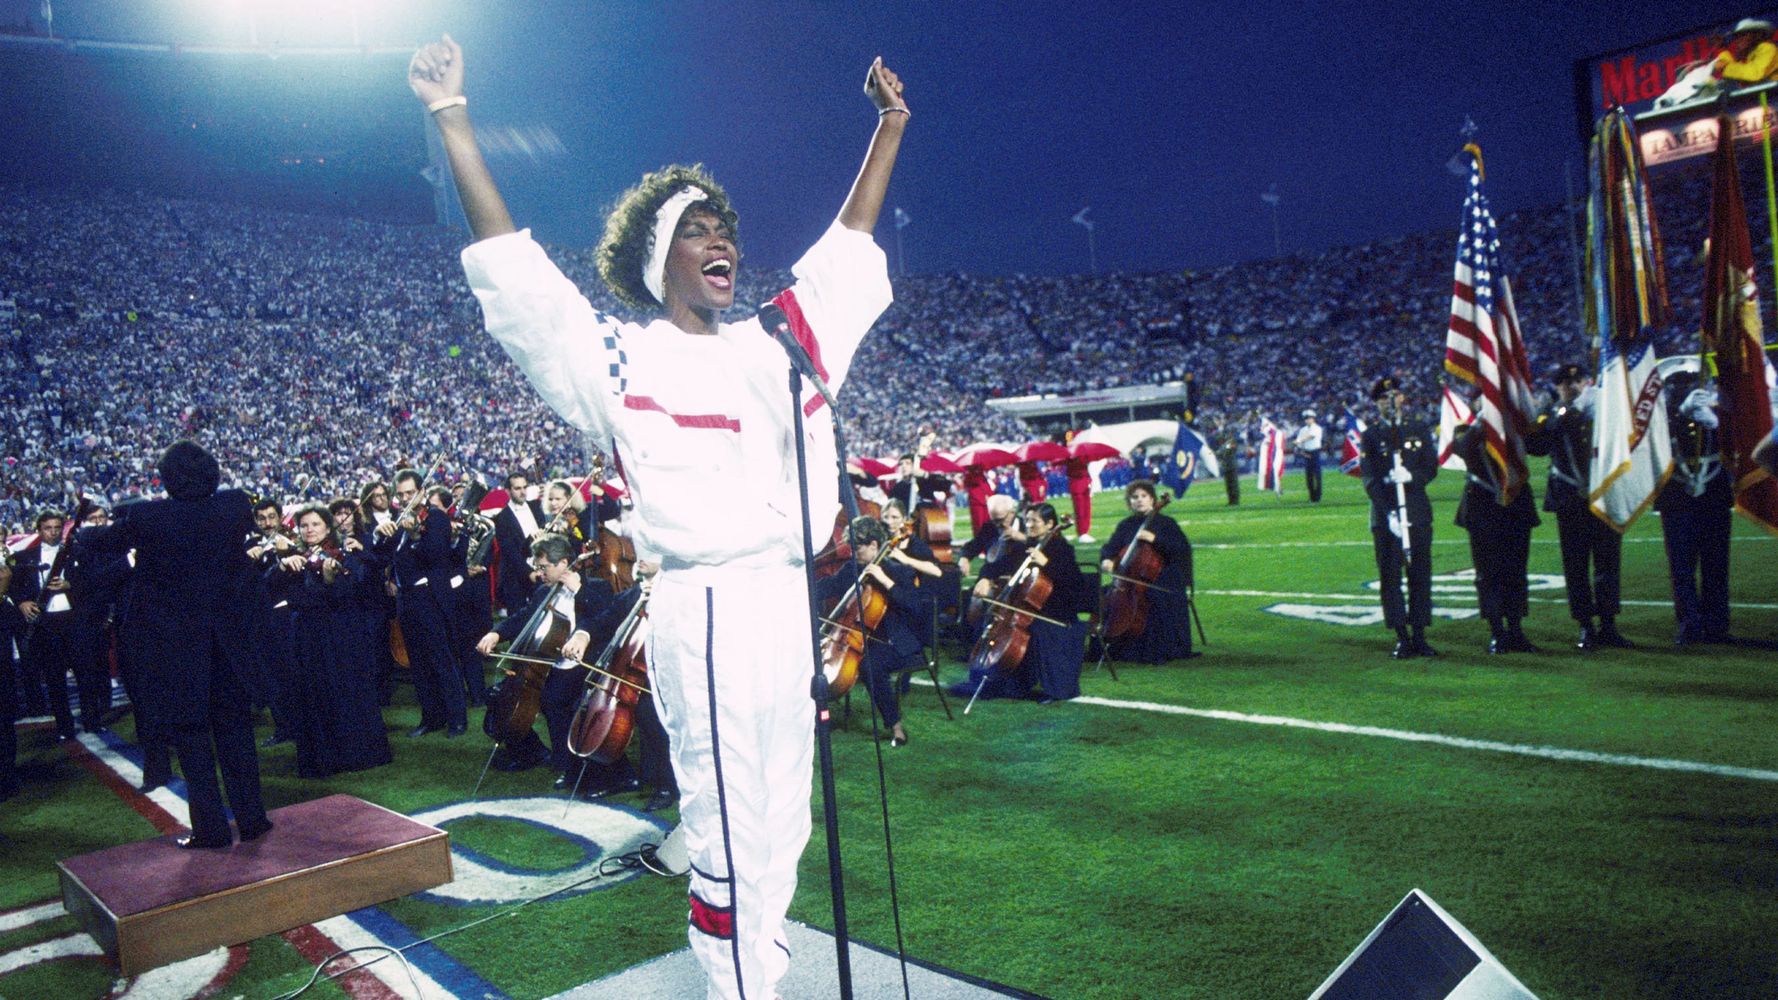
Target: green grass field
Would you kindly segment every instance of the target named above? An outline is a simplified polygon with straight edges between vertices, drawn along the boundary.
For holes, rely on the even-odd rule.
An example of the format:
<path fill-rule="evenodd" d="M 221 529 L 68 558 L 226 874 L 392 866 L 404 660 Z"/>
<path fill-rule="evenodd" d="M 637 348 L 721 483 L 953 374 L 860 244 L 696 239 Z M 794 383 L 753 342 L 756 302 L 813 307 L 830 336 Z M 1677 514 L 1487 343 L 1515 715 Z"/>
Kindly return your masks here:
<path fill-rule="evenodd" d="M 910 955 L 1051 997 L 1304 998 L 1412 887 L 1426 890 L 1543 1000 L 1778 996 L 1778 655 L 1753 647 L 1676 648 L 1658 518 L 1646 517 L 1626 538 L 1623 630 L 1640 648 L 1580 655 L 1562 596 L 1553 519 L 1536 530 L 1531 569 L 1559 580 L 1535 590 L 1527 631 L 1544 653 L 1490 658 L 1481 620 L 1438 621 L 1429 635 L 1441 658 L 1393 662 L 1386 629 L 1293 617 L 1267 608 L 1307 604 L 1349 617 L 1375 605 L 1365 501 L 1355 479 L 1330 475 L 1324 503 L 1309 505 L 1294 474 L 1284 499 L 1245 490 L 1241 507 L 1226 508 L 1220 484 L 1201 484 L 1170 508 L 1195 542 L 1206 655 L 1183 664 L 1088 671 L 1079 703 L 986 702 L 948 722 L 931 688 L 915 686 L 904 702 L 912 745 L 885 752 L 903 923 Z M 684 945 L 684 885 L 652 877 L 541 904 L 439 941 L 442 951 L 506 997 L 541 997 Z M 34 733 L 23 737 L 27 792 L 0 807 L 0 911 L 56 898 L 53 859 L 153 834 L 146 820 Z M 396 740 L 395 765 L 325 783 L 297 780 L 287 747 L 264 754 L 269 798 L 278 805 L 344 790 L 407 813 L 467 799 L 487 746 L 435 737 Z M 870 724 L 856 701 L 849 728 L 834 736 L 853 935 L 893 948 Z M 1778 638 L 1778 543 L 1737 517 L 1733 555 L 1734 632 L 1750 639 Z M 473 817 L 450 825 L 456 844 L 548 881 L 582 850 L 536 825 Z M 114 983 L 96 959 L 78 956 L 0 974 L 0 998 L 102 996 Z M 309 963 L 280 937 L 257 940 L 221 995 L 270 996 L 306 980 Z M 1471 567 L 1465 534 L 1450 524 L 1460 477 L 1436 482 L 1435 573 L 1457 574 Z M 383 908 L 418 935 L 447 929 L 501 909 L 407 898 Z M 1255 721 L 1254 715 L 1593 753 L 1588 760 Z M 818 815 L 792 917 L 820 927 L 832 924 Z M 0 933 L 0 969 L 17 967 L 24 949 L 74 932 L 64 917 Z M 547 774 L 491 775 L 485 797 L 547 794 Z M 1095 502 L 1096 535 L 1107 536 L 1123 505 L 1110 493 Z M 1458 577 L 1438 606 L 1473 612 L 1474 590 Z M 388 717 L 392 734 L 417 720 L 406 691 Z M 1166 713 L 1155 705 L 1223 712 L 1227 717 Z M 948 683 L 965 675 L 953 659 L 940 670 Z"/>

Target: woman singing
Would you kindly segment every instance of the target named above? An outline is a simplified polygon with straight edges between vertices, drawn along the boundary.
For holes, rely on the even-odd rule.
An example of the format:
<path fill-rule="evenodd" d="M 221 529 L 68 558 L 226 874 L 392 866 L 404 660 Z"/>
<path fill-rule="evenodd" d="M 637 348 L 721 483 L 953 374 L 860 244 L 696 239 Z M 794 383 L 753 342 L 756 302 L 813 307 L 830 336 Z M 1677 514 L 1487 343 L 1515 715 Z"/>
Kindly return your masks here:
<path fill-rule="evenodd" d="M 813 741 L 809 605 L 804 573 L 803 494 L 796 475 L 793 406 L 805 413 L 812 523 L 828 525 L 839 506 L 830 416 L 813 390 L 789 399 L 786 355 L 756 320 L 722 321 L 734 301 L 739 262 L 737 217 L 723 189 L 699 167 L 671 166 L 648 175 L 617 200 L 596 254 L 602 279 L 621 300 L 655 317 L 642 325 L 598 314 L 525 231 L 517 231 L 480 154 L 463 95 L 464 58 L 449 36 L 416 52 L 407 81 L 436 121 L 475 240 L 462 254 L 468 282 L 482 304 L 487 327 L 554 410 L 620 461 L 638 518 L 637 545 L 662 561 L 648 611 L 655 624 L 648 654 L 659 711 L 668 731 L 691 864 L 689 940 L 716 997 L 772 997 L 790 959 L 783 921 L 794 892 L 798 860 L 809 836 Z M 875 109 L 875 131 L 859 173 L 835 222 L 793 268 L 794 285 L 773 299 L 829 384 L 838 387 L 863 336 L 892 299 L 884 255 L 871 238 L 909 114 L 899 79 L 878 60 L 868 70 L 864 90 Z M 712 476 L 726 484 L 723 505 L 705 500 Z"/>

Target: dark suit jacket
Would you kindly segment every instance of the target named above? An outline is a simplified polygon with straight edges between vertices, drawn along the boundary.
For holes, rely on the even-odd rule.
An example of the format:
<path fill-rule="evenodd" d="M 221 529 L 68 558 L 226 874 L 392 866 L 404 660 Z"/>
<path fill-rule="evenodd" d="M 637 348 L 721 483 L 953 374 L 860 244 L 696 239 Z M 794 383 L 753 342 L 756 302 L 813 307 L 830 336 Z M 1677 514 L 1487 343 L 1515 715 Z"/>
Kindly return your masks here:
<path fill-rule="evenodd" d="M 150 718 L 163 725 L 200 725 L 208 719 L 211 671 L 231 668 L 246 686 L 253 666 L 248 641 L 252 565 L 239 543 L 253 527 L 249 498 L 240 490 L 225 490 L 200 499 L 171 498 L 120 507 L 114 525 L 81 529 L 78 541 L 98 553 L 121 554 L 135 548 L 138 557 L 119 611 L 119 640 L 142 679 L 134 695 Z"/>
<path fill-rule="evenodd" d="M 529 541 L 510 505 L 501 508 L 494 518 L 496 542 L 500 550 L 497 586 L 503 604 L 510 607 L 523 600 L 531 586 L 529 578 Z M 538 501 L 527 501 L 528 506 L 536 523 L 540 529 L 546 525 L 547 520 Z"/>

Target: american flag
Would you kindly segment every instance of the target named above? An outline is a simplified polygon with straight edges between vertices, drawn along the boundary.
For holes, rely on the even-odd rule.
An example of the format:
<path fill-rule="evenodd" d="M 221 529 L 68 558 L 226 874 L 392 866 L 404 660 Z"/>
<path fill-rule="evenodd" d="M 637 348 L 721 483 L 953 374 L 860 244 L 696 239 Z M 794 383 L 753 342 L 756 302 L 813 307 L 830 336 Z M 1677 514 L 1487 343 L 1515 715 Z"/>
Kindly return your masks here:
<path fill-rule="evenodd" d="M 1464 203 L 1455 268 L 1452 306 L 1444 363 L 1448 371 L 1480 389 L 1477 417 L 1486 434 L 1486 447 L 1502 506 L 1511 502 L 1529 479 L 1524 441 L 1534 406 L 1530 389 L 1530 371 L 1507 277 L 1501 262 L 1498 230 L 1483 191 L 1483 169 L 1479 149 L 1472 145 L 1465 148 L 1472 153 L 1467 197 Z"/>
<path fill-rule="evenodd" d="M 1283 494 L 1283 475 L 1286 457 L 1286 445 L 1283 430 L 1267 418 L 1262 418 L 1262 440 L 1258 457 L 1257 488 Z"/>
<path fill-rule="evenodd" d="M 1364 422 L 1349 408 L 1345 408 L 1345 422 L 1340 471 L 1346 474 L 1357 477 L 1362 475 L 1361 469 L 1362 459 L 1362 434 L 1366 428 Z"/>

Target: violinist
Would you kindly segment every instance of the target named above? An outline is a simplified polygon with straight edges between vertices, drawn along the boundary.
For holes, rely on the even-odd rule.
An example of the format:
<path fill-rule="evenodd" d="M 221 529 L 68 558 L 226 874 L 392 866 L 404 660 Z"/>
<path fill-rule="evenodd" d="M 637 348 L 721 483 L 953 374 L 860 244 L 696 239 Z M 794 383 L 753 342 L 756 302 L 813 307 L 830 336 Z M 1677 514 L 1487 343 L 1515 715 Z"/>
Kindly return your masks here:
<path fill-rule="evenodd" d="M 421 707 L 421 721 L 408 735 L 413 739 L 444 728 L 451 739 L 467 730 L 467 710 L 455 652 L 450 643 L 450 578 L 454 574 L 448 511 L 450 492 L 438 486 L 429 489 L 423 503 L 409 500 L 395 526 L 391 568 L 397 591 L 397 611 L 408 650 L 414 688 Z M 396 497 L 417 497 L 417 475 L 406 469 L 397 475 Z"/>
<path fill-rule="evenodd" d="M 598 527 L 594 512 L 579 491 L 566 480 L 553 480 L 545 489 L 542 503 L 548 529 L 567 538 L 574 547 L 577 556 L 585 552 L 589 540 L 596 539 Z"/>
<path fill-rule="evenodd" d="M 281 588 L 292 610 L 286 657 L 293 666 L 296 758 L 299 776 L 314 778 L 380 766 L 392 759 L 377 698 L 375 668 L 367 635 L 361 630 L 356 590 L 368 575 L 361 553 L 345 549 L 324 507 L 311 505 L 298 510 L 294 522 L 304 549 L 280 559 L 274 571 L 291 581 Z"/>
<path fill-rule="evenodd" d="M 9 555 L 0 552 L 0 802 L 7 800 L 19 791 L 16 773 L 17 738 L 14 722 L 20 715 L 17 699 L 18 686 L 15 682 L 14 644 L 25 634 L 27 622 L 7 592 L 11 584 L 13 571 Z"/>
<path fill-rule="evenodd" d="M 1139 631 L 1110 641 L 1107 654 L 1115 660 L 1156 665 L 1193 656 L 1188 592 L 1193 585 L 1192 545 L 1176 520 L 1163 514 L 1154 516 L 1157 504 L 1155 485 L 1151 480 L 1138 479 L 1125 488 L 1125 500 L 1132 513 L 1118 524 L 1107 544 L 1101 548 L 1100 570 L 1106 575 L 1108 589 L 1118 583 L 1113 576 L 1131 544 L 1147 544 L 1160 559 L 1163 569 L 1147 586 L 1124 580 L 1125 586 L 1138 586 L 1146 599 L 1146 626 Z"/>
<path fill-rule="evenodd" d="M 839 617 L 845 610 L 836 603 L 851 596 L 853 584 L 861 578 L 880 589 L 888 599 L 888 609 L 866 643 L 861 665 L 874 707 L 891 733 L 891 746 L 898 747 L 908 744 L 893 681 L 897 672 L 923 666 L 921 640 L 930 614 L 929 605 L 918 589 L 919 565 L 937 565 L 906 555 L 901 543 L 910 540 L 902 537 L 893 542 L 884 522 L 863 515 L 850 525 L 849 533 L 855 559 L 833 575 L 818 581 L 817 596 L 824 602 L 836 602 L 830 617 Z M 894 545 L 885 556 L 883 546 Z M 890 503 L 899 510 L 897 500 Z"/>
<path fill-rule="evenodd" d="M 496 602 L 510 614 L 525 603 L 532 591 L 532 577 L 529 569 L 528 540 L 542 530 L 546 521 L 540 501 L 528 499 L 529 479 L 524 473 L 514 472 L 506 477 L 504 484 L 508 494 L 508 502 L 494 517 L 498 555 Z"/>
<path fill-rule="evenodd" d="M 554 786 L 558 791 L 572 788 L 579 776 L 580 760 L 567 749 L 567 735 L 588 671 L 576 662 L 584 659 L 589 649 L 602 649 L 616 623 L 609 615 L 617 600 L 603 580 L 585 580 L 573 567 L 577 554 L 571 541 L 564 535 L 546 531 L 530 541 L 531 563 L 542 579 L 523 606 L 480 637 L 474 649 L 483 656 L 494 656 L 497 645 L 515 640 L 546 598 L 555 593 L 559 611 L 571 618 L 575 629 L 561 649 L 569 666 L 551 670 L 543 689 L 541 711 L 549 737 L 549 760 L 557 775 Z M 627 761 L 606 769 L 592 763 L 580 790 L 583 797 L 594 798 L 637 787 Z"/>
<path fill-rule="evenodd" d="M 452 531 L 450 593 L 451 647 L 458 667 L 468 707 L 485 706 L 487 688 L 483 659 L 475 653 L 474 645 L 491 624 L 493 615 L 493 597 L 489 586 L 486 566 L 471 563 L 470 556 L 474 540 L 470 531 L 464 529 L 463 513 L 467 482 L 460 482 L 451 487 Z"/>
<path fill-rule="evenodd" d="M 394 514 L 391 509 L 390 488 L 384 482 L 373 480 L 360 488 L 357 539 L 364 546 L 369 576 L 379 585 L 362 589 L 359 596 L 365 607 L 365 627 L 370 631 L 378 674 L 379 700 L 386 707 L 391 701 L 397 667 L 389 637 L 395 613 L 394 588 L 388 573 L 392 544 Z M 384 524 L 391 525 L 386 534 L 380 527 Z"/>
<path fill-rule="evenodd" d="M 257 571 L 249 588 L 250 633 L 254 638 L 254 663 L 251 675 L 253 704 L 270 709 L 274 730 L 260 746 L 267 749 L 294 740 L 295 711 L 289 695 L 294 683 L 284 653 L 288 646 L 290 605 L 281 587 L 272 586 L 276 578 L 266 572 L 275 569 L 279 558 L 298 552 L 298 544 L 284 532 L 281 504 L 275 498 L 265 497 L 252 501 L 254 532 L 246 537 L 246 555 Z"/>

